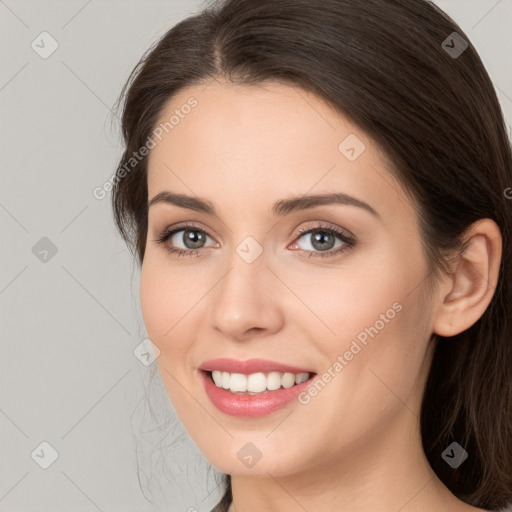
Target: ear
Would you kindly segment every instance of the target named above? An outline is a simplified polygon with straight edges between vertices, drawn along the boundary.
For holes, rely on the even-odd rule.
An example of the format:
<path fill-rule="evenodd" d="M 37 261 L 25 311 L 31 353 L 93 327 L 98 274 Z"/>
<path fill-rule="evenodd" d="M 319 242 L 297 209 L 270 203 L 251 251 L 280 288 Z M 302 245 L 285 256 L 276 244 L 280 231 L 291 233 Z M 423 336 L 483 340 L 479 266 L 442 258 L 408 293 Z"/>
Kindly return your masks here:
<path fill-rule="evenodd" d="M 467 248 L 455 264 L 455 270 L 443 280 L 439 287 L 439 305 L 434 319 L 433 332 L 441 336 L 450 337 L 460 333 L 472 326 L 482 316 L 492 299 L 498 280 L 502 251 L 502 237 L 498 226 L 492 219 L 479 219 L 466 230 L 464 238 L 467 243 Z"/>

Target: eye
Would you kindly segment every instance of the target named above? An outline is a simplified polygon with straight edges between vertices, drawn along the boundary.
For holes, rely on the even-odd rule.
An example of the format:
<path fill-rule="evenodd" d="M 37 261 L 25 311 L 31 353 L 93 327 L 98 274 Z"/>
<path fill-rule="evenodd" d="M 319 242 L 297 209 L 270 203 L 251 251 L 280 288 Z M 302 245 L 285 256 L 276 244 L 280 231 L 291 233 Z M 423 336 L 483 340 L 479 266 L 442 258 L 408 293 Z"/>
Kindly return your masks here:
<path fill-rule="evenodd" d="M 308 257 L 328 257 L 337 255 L 356 246 L 356 241 L 354 236 L 340 229 L 323 225 L 319 222 L 316 226 L 299 229 L 291 248 L 294 249 L 298 247 L 300 253 Z M 175 226 L 165 229 L 154 241 L 165 246 L 166 251 L 179 257 L 188 256 L 199 256 L 206 250 L 205 243 L 209 236 L 206 231 L 192 224 L 188 223 L 183 225 Z M 305 244 L 301 245 L 297 241 L 304 238 Z M 218 248 L 218 244 L 213 246 Z"/>
<path fill-rule="evenodd" d="M 340 254 L 345 251 L 350 249 L 356 245 L 356 241 L 354 237 L 345 232 L 340 229 L 323 225 L 320 223 L 315 227 L 303 228 L 299 229 L 296 240 L 300 240 L 304 238 L 303 244 L 296 242 L 292 245 L 297 247 L 303 252 L 308 253 L 306 257 L 327 257 Z M 338 246 L 335 245 L 338 240 Z"/>
<path fill-rule="evenodd" d="M 204 230 L 189 223 L 188 224 L 165 229 L 154 241 L 160 244 L 163 244 L 165 248 L 169 253 L 173 253 L 180 257 L 183 256 L 197 256 L 201 253 L 207 238 L 211 238 Z M 181 248 L 179 244 L 183 244 Z"/>

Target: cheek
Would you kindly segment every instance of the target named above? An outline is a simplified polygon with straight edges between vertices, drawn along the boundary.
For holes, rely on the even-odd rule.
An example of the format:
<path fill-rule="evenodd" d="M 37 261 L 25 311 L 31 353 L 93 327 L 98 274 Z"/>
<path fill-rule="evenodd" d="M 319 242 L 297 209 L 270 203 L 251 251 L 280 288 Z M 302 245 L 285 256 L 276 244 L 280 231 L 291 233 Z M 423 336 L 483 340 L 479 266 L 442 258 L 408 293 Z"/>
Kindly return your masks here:
<path fill-rule="evenodd" d="M 140 296 L 142 312 L 147 331 L 152 339 L 163 341 L 171 339 L 178 324 L 186 312 L 185 305 L 189 304 L 197 290 L 194 292 L 195 287 L 187 286 L 181 274 L 164 262 L 157 256 L 148 251 L 145 257 L 141 271 L 140 286 Z"/>
<path fill-rule="evenodd" d="M 172 329 L 186 313 L 188 305 L 200 291 L 198 287 L 199 282 L 191 283 L 190 276 L 182 271 L 176 266 L 172 266 L 166 259 L 166 255 L 160 255 L 157 250 L 148 249 L 145 255 L 140 278 L 140 296 L 142 312 L 147 329 L 157 338 L 169 338 L 173 335 Z"/>
<path fill-rule="evenodd" d="M 335 401 L 357 399 L 357 404 L 348 405 L 356 415 L 361 403 L 373 404 L 376 410 L 393 404 L 397 397 L 408 397 L 417 380 L 421 378 L 429 336 L 429 311 L 420 293 L 425 284 L 421 281 L 427 270 L 420 252 L 401 258 L 396 250 L 382 253 L 371 261 L 361 262 L 349 272 L 340 273 L 340 277 L 318 275 L 314 287 L 310 283 L 304 292 L 308 305 L 329 329 L 325 328 L 315 319 L 309 322 L 319 328 L 315 337 L 313 329 L 310 334 L 326 358 L 325 368 L 341 378 L 332 379 L 337 382 L 331 388 L 333 394 L 330 398 Z"/>
<path fill-rule="evenodd" d="M 187 368 L 186 359 L 190 344 L 190 320 L 194 315 L 187 315 L 190 305 L 197 301 L 191 295 L 190 289 L 183 287 L 183 283 L 175 269 L 171 269 L 165 262 L 151 253 L 147 252 L 142 266 L 140 282 L 140 296 L 141 306 L 144 322 L 148 336 L 151 340 L 160 350 L 160 354 L 156 361 L 159 372 L 168 395 L 175 408 L 182 414 L 191 405 L 187 401 L 187 394 L 183 394 L 182 388 L 179 383 L 185 382 Z"/>
<path fill-rule="evenodd" d="M 350 342 L 359 335 L 362 342 L 371 338 L 368 329 L 379 338 L 399 323 L 404 315 L 401 310 L 407 301 L 415 296 L 411 293 L 418 279 L 424 272 L 421 257 L 414 259 L 410 254 L 407 259 L 404 253 L 401 259 L 395 246 L 381 244 L 379 251 L 373 250 L 361 251 L 336 265 L 314 266 L 298 270 L 292 266 L 279 268 L 278 272 L 283 281 L 289 285 L 298 300 L 294 300 L 293 320 L 301 323 L 310 333 L 303 338 L 313 340 L 322 348 L 322 352 L 331 353 L 350 347 Z M 286 290 L 283 289 L 283 297 L 287 296 Z"/>
<path fill-rule="evenodd" d="M 367 308 L 350 317 L 343 311 L 330 317 L 331 324 L 339 334 L 335 341 L 328 344 L 324 342 L 321 348 L 326 357 L 324 373 L 319 376 L 325 384 L 314 396 L 304 397 L 304 414 L 289 419 L 288 432 L 285 428 L 273 434 L 284 443 L 290 431 L 304 429 L 304 417 L 315 418 L 315 432 L 323 432 L 330 448 L 344 450 L 371 443 L 376 439 L 381 439 L 385 429 L 399 417 L 412 417 L 419 412 L 420 401 L 425 375 L 424 371 L 426 342 L 425 338 L 426 326 L 422 316 L 422 309 L 414 293 L 399 301 L 402 308 L 392 308 L 394 301 L 389 302 L 387 294 L 372 294 L 367 301 Z M 321 451 L 320 447 L 326 442 L 318 440 L 319 446 L 314 446 L 311 452 Z M 381 312 L 388 322 L 379 318 Z M 396 297 L 393 290 L 392 299 Z"/>
<path fill-rule="evenodd" d="M 196 338 L 195 334 L 205 315 L 205 295 L 212 284 L 197 270 L 185 270 L 178 265 L 171 265 L 165 256 L 148 250 L 141 270 L 140 287 L 140 299 L 143 318 L 148 336 L 161 352 L 156 362 L 171 397 L 174 398 L 176 382 L 171 375 L 179 380 L 190 379 L 191 363 L 190 359 Z"/>

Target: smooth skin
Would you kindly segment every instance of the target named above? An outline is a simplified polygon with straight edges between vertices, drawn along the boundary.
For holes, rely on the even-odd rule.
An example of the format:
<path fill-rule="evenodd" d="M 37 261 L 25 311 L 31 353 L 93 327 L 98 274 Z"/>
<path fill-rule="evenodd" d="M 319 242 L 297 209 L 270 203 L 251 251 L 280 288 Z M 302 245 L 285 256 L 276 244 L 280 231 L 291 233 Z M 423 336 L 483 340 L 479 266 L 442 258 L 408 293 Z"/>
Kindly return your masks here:
<path fill-rule="evenodd" d="M 442 277 L 432 296 L 426 292 L 429 275 L 421 243 L 416 209 L 386 167 L 386 159 L 369 136 L 314 95 L 288 85 L 268 82 L 263 86 L 243 86 L 215 80 L 207 85 L 189 86 L 170 100 L 161 116 L 164 122 L 193 95 L 198 104 L 151 150 L 148 165 L 148 198 L 167 191 L 203 199 L 214 205 L 217 216 L 161 202 L 149 207 L 147 242 L 140 283 L 141 304 L 148 335 L 161 352 L 156 362 L 170 399 L 185 428 L 209 462 L 219 470 L 231 474 L 235 512 L 292 511 L 462 512 L 479 510 L 457 499 L 434 474 L 422 450 L 419 426 L 420 405 L 433 351 L 432 335 L 454 336 L 474 324 L 489 306 L 497 281 L 502 245 L 499 227 L 488 218 L 476 222 L 468 232 L 469 247 L 449 276 Z M 295 401 L 273 413 L 259 418 L 236 418 L 221 412 L 208 400 L 196 369 L 206 360 L 224 356 L 237 359 L 263 358 L 314 370 L 319 376 L 349 349 L 358 334 L 371 326 L 397 302 L 403 307 L 306 406 Z M 351 204 L 322 205 L 276 217 L 270 209 L 280 199 L 334 192 L 349 194 L 370 205 L 378 215 Z M 314 244 L 313 234 L 297 235 L 299 228 L 315 228 L 318 224 L 350 231 L 358 242 L 351 249 L 338 239 L 325 249 L 346 248 L 343 252 L 322 258 L 323 246 Z M 167 251 L 165 246 L 193 252 L 182 230 L 164 244 L 155 241 L 165 228 L 191 222 L 202 232 L 204 242 L 199 254 L 180 257 Z M 364 151 L 351 162 L 339 148 L 340 143 L 351 133 L 366 145 Z M 235 249 L 248 237 L 252 237 L 264 251 L 250 264 Z M 256 446 L 262 457 L 249 468 L 236 455 L 247 442 Z"/>

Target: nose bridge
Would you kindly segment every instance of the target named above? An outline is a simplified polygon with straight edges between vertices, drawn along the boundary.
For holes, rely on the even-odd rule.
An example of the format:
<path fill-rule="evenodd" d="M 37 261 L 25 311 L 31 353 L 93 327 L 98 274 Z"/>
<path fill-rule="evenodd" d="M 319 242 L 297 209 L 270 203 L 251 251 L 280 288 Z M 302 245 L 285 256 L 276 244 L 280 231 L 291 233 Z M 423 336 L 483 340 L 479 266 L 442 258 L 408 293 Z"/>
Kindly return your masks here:
<path fill-rule="evenodd" d="M 246 237 L 234 249 L 228 260 L 229 267 L 216 287 L 212 300 L 212 326 L 228 336 L 235 338 L 243 336 L 247 330 L 257 328 L 261 330 L 272 331 L 278 328 L 281 316 L 277 304 L 273 299 L 269 299 L 269 287 L 268 280 L 273 277 L 271 272 L 266 268 L 267 259 L 262 246 L 252 237 Z"/>

